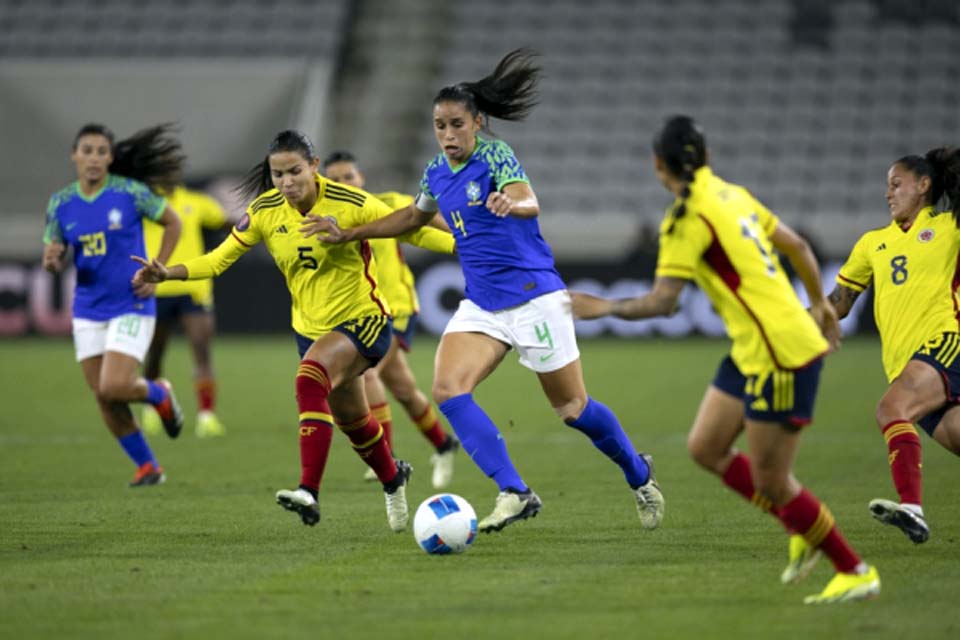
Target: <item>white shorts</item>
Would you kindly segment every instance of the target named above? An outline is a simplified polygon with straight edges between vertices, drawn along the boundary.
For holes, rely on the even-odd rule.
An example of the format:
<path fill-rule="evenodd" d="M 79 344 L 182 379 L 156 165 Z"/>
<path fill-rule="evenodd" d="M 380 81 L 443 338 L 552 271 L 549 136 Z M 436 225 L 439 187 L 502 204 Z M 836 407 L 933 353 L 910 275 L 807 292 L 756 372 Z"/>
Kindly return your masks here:
<path fill-rule="evenodd" d="M 155 317 L 131 313 L 113 318 L 107 321 L 99 321 L 74 318 L 72 323 L 77 362 L 93 357 L 102 355 L 108 351 L 119 352 L 130 356 L 142 363 L 150 346 L 155 328 Z"/>
<path fill-rule="evenodd" d="M 484 310 L 468 299 L 462 300 L 457 310 L 445 328 L 444 334 L 460 332 L 473 332 L 485 334 L 509 345 L 517 350 L 521 364 L 537 373 L 546 373 L 558 370 L 579 358 L 569 294 L 565 289 L 543 295 L 518 306 L 494 312 Z"/>

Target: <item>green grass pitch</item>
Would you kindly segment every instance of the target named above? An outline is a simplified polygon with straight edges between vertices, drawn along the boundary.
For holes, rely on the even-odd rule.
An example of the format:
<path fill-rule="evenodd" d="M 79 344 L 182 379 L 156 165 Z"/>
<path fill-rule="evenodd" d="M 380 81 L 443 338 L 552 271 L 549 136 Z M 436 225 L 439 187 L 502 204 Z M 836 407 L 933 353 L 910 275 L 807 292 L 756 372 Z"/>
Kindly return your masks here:
<path fill-rule="evenodd" d="M 927 545 L 914 546 L 900 532 L 872 521 L 866 507 L 871 497 L 895 497 L 888 472 L 886 447 L 871 416 L 884 386 L 876 338 L 851 339 L 826 365 L 815 422 L 803 437 L 796 473 L 832 510 L 851 543 L 882 573 L 883 593 L 875 601 L 819 607 L 803 606 L 803 595 L 820 591 L 833 572 L 825 560 L 802 585 L 782 587 L 778 579 L 787 551 L 783 530 L 688 460 L 685 434 L 726 343 L 706 340 L 595 340 L 581 344 L 588 390 L 615 410 L 639 449 L 653 453 L 667 502 L 664 524 L 654 533 L 640 530 L 632 497 L 620 473 L 584 437 L 556 420 L 533 376 L 510 356 L 476 394 L 501 429 L 520 472 L 545 502 L 539 517 L 478 538 L 472 549 L 462 556 L 430 557 L 418 549 L 410 533 L 394 534 L 387 527 L 380 487 L 360 481 L 365 467 L 337 433 L 321 494 L 322 521 L 311 529 L 273 503 L 275 490 L 295 486 L 299 473 L 293 381 L 298 357 L 291 337 L 220 338 L 214 349 L 220 384 L 219 413 L 230 433 L 220 440 L 194 438 L 190 364 L 184 342 L 175 342 L 166 364 L 189 419 L 180 440 L 150 439 L 169 477 L 165 486 L 136 490 L 126 488 L 134 470 L 102 425 L 67 339 L 0 341 L 0 638 L 520 638 L 960 638 L 956 596 L 960 589 L 960 462 L 923 435 L 926 507 L 933 534 Z M 416 468 L 408 493 L 412 511 L 430 493 L 429 447 L 395 405 L 396 450 Z M 496 488 L 461 454 L 452 490 L 470 500 L 481 518 L 492 508 Z M 411 359 L 423 389 L 429 388 L 435 343 L 420 338 Z"/>

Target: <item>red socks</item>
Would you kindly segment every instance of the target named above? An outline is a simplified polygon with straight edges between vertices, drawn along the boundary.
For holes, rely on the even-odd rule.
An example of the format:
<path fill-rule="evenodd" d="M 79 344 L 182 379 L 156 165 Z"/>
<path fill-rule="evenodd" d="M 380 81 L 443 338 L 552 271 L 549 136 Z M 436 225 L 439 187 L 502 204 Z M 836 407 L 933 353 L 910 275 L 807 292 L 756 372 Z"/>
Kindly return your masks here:
<path fill-rule="evenodd" d="M 391 450 L 393 449 L 392 428 L 392 415 L 390 407 L 388 403 L 381 403 L 383 404 L 370 405 L 371 414 L 381 426 L 384 432 L 384 437 Z"/>
<path fill-rule="evenodd" d="M 384 431 L 381 426 L 373 416 L 369 414 L 351 423 L 338 425 L 340 429 L 350 440 L 353 447 L 357 453 L 376 474 L 381 483 L 386 484 L 395 478 L 397 472 L 396 465 L 390 448 L 384 436 Z"/>
<path fill-rule="evenodd" d="M 819 548 L 830 558 L 838 572 L 852 573 L 860 562 L 860 558 L 850 546 L 837 527 L 833 516 L 829 509 L 807 490 L 803 488 L 796 497 L 785 505 L 779 508 L 779 517 L 788 528 L 801 534 L 810 546 Z"/>
<path fill-rule="evenodd" d="M 431 443 L 434 447 L 439 449 L 447 440 L 447 435 L 443 430 L 439 421 L 431 405 L 427 404 L 426 410 L 419 416 L 410 415 L 411 420 L 415 423 L 423 434 Z"/>
<path fill-rule="evenodd" d="M 299 438 L 302 476 L 300 486 L 316 493 L 318 491 L 330 449 L 333 421 L 327 399 L 331 388 L 326 370 L 317 361 L 303 360 L 300 365 L 296 379 L 296 390 L 299 413 Z"/>
<path fill-rule="evenodd" d="M 202 378 L 196 380 L 194 384 L 198 408 L 201 411 L 214 411 L 216 395 L 216 383 L 214 378 Z"/>
<path fill-rule="evenodd" d="M 916 430 L 912 424 L 906 421 L 899 420 L 889 423 L 881 429 L 888 447 L 889 454 L 888 459 L 894 485 L 902 503 L 922 505 L 921 443 Z"/>

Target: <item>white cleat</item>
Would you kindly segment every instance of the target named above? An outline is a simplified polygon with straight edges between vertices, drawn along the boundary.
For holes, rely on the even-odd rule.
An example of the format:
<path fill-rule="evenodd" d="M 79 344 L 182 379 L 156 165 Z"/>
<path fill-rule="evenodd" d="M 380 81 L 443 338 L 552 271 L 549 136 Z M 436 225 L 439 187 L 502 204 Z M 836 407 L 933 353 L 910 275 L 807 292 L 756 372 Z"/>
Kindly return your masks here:
<path fill-rule="evenodd" d="M 656 529 L 660 524 L 663 518 L 665 502 L 663 495 L 655 479 L 652 458 L 649 454 L 641 454 L 649 469 L 648 482 L 633 490 L 636 502 L 639 518 L 644 529 L 651 530 Z"/>
<path fill-rule="evenodd" d="M 285 509 L 299 514 L 303 523 L 309 526 L 314 526 L 319 522 L 320 518 L 319 506 L 317 500 L 307 491 L 301 488 L 294 490 L 281 490 L 276 493 L 276 502 Z"/>
<path fill-rule="evenodd" d="M 479 531 L 487 533 L 501 530 L 506 526 L 516 521 L 536 516 L 542 508 L 542 503 L 538 496 L 529 488 L 525 493 L 518 493 L 511 491 L 503 491 L 498 494 L 493 512 L 479 523 L 478 527 Z"/>
<path fill-rule="evenodd" d="M 412 468 L 408 463 L 398 460 L 396 462 L 398 473 L 401 477 L 402 483 L 391 492 L 385 489 L 385 497 L 388 522 L 390 529 L 395 532 L 401 532 L 405 530 L 409 519 L 409 510 L 405 494 L 405 488 L 408 483 Z"/>
<path fill-rule="evenodd" d="M 432 478 L 431 477 L 433 489 L 442 489 L 450 485 L 453 477 L 456 452 L 459 448 L 459 441 L 454 439 L 449 444 L 447 449 L 442 452 L 435 453 L 430 457 L 430 462 L 433 467 Z"/>

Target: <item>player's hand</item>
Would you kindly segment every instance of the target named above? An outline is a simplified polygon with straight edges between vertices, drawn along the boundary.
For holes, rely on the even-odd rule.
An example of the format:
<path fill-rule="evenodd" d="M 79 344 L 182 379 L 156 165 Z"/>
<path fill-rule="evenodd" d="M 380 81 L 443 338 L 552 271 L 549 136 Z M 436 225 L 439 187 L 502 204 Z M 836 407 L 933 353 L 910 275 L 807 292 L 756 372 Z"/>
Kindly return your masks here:
<path fill-rule="evenodd" d="M 490 193 L 485 204 L 486 208 L 497 217 L 502 218 L 508 216 L 514 204 L 514 200 L 503 192 L 495 191 Z"/>
<path fill-rule="evenodd" d="M 573 314 L 576 319 L 585 320 L 593 319 L 606 316 L 611 313 L 613 303 L 609 300 L 588 294 L 579 292 L 571 292 L 570 295 Z"/>
<path fill-rule="evenodd" d="M 156 283 L 141 282 L 140 284 L 133 284 L 133 290 L 135 295 L 140 298 L 145 298 L 154 297 L 157 285 Z"/>
<path fill-rule="evenodd" d="M 66 248 L 64 244 L 58 242 L 54 242 L 44 246 L 42 262 L 43 268 L 49 272 L 54 273 L 60 272 L 63 268 L 63 258 Z"/>
<path fill-rule="evenodd" d="M 147 260 L 138 256 L 132 255 L 130 258 L 142 265 L 134 275 L 131 281 L 136 291 L 139 286 L 145 284 L 155 284 L 167 280 L 169 276 L 169 272 L 165 265 L 155 259 Z"/>
<path fill-rule="evenodd" d="M 838 315 L 832 304 L 824 298 L 811 306 L 809 312 L 816 322 L 824 336 L 829 343 L 831 352 L 840 348 L 841 338 L 841 332 Z"/>
<path fill-rule="evenodd" d="M 350 229 L 343 230 L 339 227 L 335 219 L 331 217 L 321 217 L 309 213 L 305 218 L 299 229 L 304 238 L 308 238 L 315 235 L 322 242 L 333 244 L 341 244 L 352 240 L 352 234 Z"/>

